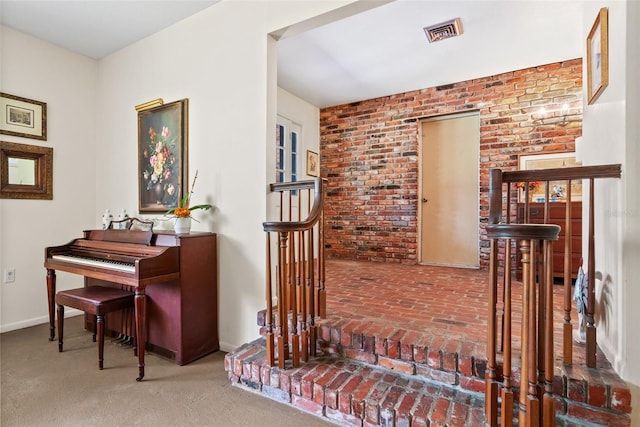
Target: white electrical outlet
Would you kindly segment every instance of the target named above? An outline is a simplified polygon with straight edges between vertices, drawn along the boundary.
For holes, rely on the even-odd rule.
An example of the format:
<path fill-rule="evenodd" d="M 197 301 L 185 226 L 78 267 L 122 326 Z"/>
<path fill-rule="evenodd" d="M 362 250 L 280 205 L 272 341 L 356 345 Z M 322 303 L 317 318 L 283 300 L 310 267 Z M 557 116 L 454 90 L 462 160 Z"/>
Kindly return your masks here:
<path fill-rule="evenodd" d="M 15 282 L 15 269 L 5 269 L 4 274 L 4 282 L 7 283 L 11 283 Z"/>

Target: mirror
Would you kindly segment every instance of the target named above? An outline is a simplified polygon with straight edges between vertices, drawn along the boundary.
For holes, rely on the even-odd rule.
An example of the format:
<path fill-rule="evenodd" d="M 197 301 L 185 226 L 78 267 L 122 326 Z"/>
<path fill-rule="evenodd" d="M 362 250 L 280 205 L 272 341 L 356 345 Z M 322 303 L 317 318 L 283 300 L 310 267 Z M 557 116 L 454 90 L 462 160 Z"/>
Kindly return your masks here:
<path fill-rule="evenodd" d="M 31 159 L 25 159 L 10 157 L 8 159 L 8 184 L 25 185 L 35 185 L 35 177 L 36 173 L 35 164 L 35 160 Z"/>
<path fill-rule="evenodd" d="M 53 148 L 44 147 L 0 141 L 0 198 L 23 199 L 40 199 L 51 200 L 53 196 Z"/>

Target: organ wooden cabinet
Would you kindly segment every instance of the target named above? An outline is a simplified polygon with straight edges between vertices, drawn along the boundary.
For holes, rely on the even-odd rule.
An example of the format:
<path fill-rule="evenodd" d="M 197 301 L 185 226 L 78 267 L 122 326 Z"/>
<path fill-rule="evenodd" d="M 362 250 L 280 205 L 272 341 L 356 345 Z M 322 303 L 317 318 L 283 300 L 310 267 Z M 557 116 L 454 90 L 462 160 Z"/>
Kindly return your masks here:
<path fill-rule="evenodd" d="M 219 349 L 218 329 L 217 278 L 217 235 L 213 233 L 193 232 L 186 234 L 177 234 L 166 232 L 153 233 L 151 245 L 159 247 L 178 247 L 179 257 L 179 279 L 146 285 L 147 349 L 180 365 L 184 365 Z M 107 317 L 107 334 L 111 335 L 126 334 L 132 330 L 132 317 L 127 321 L 117 312 Z M 85 286 L 98 285 L 114 287 L 122 287 L 118 283 L 85 277 Z M 92 316 L 85 316 L 87 329 L 94 330 Z"/>
<path fill-rule="evenodd" d="M 566 202 L 551 202 L 549 205 L 549 224 L 555 224 L 561 227 L 559 239 L 553 243 L 553 273 L 555 278 L 564 278 L 565 231 Z M 582 202 L 576 201 L 571 203 L 572 233 L 571 273 L 573 278 L 577 278 L 577 273 L 582 255 Z M 544 224 L 544 211 L 545 207 L 544 203 L 529 203 L 529 218 L 528 223 L 537 224 Z M 517 223 L 525 223 L 525 203 L 518 203 L 517 208 Z M 521 265 L 518 261 L 517 266 L 517 277 L 521 280 Z"/>

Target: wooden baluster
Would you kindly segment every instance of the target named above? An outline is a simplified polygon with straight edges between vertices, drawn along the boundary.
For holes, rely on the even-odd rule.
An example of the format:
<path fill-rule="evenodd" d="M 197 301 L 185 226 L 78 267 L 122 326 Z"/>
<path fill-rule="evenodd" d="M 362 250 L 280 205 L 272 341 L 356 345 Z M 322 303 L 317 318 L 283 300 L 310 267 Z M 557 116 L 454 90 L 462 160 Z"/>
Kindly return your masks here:
<path fill-rule="evenodd" d="M 321 318 L 326 318 L 326 303 L 325 280 L 325 261 L 324 238 L 324 210 L 320 214 L 320 218 L 317 225 L 318 233 L 318 265 L 319 285 L 318 283 L 319 291 L 318 290 L 319 307 L 317 313 Z"/>
<path fill-rule="evenodd" d="M 271 249 L 270 234 L 272 233 L 266 232 L 266 251 L 267 255 L 266 268 L 266 326 L 267 329 L 266 334 L 266 346 L 267 364 L 272 367 L 275 363 L 274 345 L 273 322 L 272 286 L 271 255 Z"/>
<path fill-rule="evenodd" d="M 278 365 L 281 369 L 285 369 L 285 361 L 289 358 L 288 343 L 288 316 L 287 303 L 288 299 L 287 288 L 287 269 L 285 264 L 287 259 L 287 248 L 288 232 L 279 232 L 280 240 L 280 244 L 278 260 L 279 272 L 278 295 L 278 319 L 277 323 L 278 329 L 277 337 L 278 343 Z"/>
<path fill-rule="evenodd" d="M 572 364 L 572 326 L 571 322 L 572 292 L 572 242 L 573 238 L 572 221 L 571 183 L 569 179 L 566 185 L 566 202 L 565 225 L 564 271 L 564 313 L 563 336 L 563 360 L 565 364 Z"/>
<path fill-rule="evenodd" d="M 594 190 L 594 178 L 590 177 L 589 200 L 589 225 L 588 248 L 588 271 L 587 294 L 586 329 L 586 360 L 588 368 L 596 368 L 596 330 L 594 318 L 595 298 L 595 239 Z"/>
<path fill-rule="evenodd" d="M 529 415 L 527 412 L 527 397 L 528 391 L 527 382 L 528 376 L 529 344 L 528 340 L 529 298 L 530 298 L 528 290 L 531 279 L 530 271 L 532 270 L 530 260 L 531 249 L 529 240 L 524 239 L 520 241 L 520 246 L 522 269 L 522 302 L 521 335 L 521 367 L 520 382 L 519 405 L 519 426 L 527 426 L 527 420 Z"/>
<path fill-rule="evenodd" d="M 540 304 L 545 306 L 545 320 L 544 339 L 545 343 L 544 358 L 544 391 L 542 409 L 542 425 L 546 427 L 555 427 L 555 404 L 553 396 L 554 356 L 553 335 L 554 337 L 553 324 L 553 241 L 545 240 L 543 245 L 545 272 L 545 300 L 540 299 Z"/>
<path fill-rule="evenodd" d="M 305 242 L 305 231 L 300 232 L 300 258 L 299 262 L 300 266 L 300 303 L 301 321 L 300 325 L 301 333 L 301 342 L 302 346 L 301 351 L 303 361 L 308 361 L 309 357 L 309 338 L 307 318 L 308 314 L 308 300 L 307 277 L 307 260 L 305 255 L 307 250 Z"/>
<path fill-rule="evenodd" d="M 498 239 L 491 239 L 490 244 L 490 257 L 489 266 L 490 270 L 489 274 L 490 278 L 489 289 L 488 317 L 487 348 L 487 367 L 485 375 L 485 413 L 488 425 L 497 426 L 498 404 L 498 384 L 496 378 L 496 312 L 497 298 L 498 252 Z"/>
<path fill-rule="evenodd" d="M 300 367 L 300 358 L 299 349 L 300 347 L 298 329 L 298 313 L 297 308 L 298 304 L 297 289 L 296 261 L 295 257 L 296 253 L 296 243 L 295 234 L 293 231 L 289 233 L 290 246 L 289 251 L 289 278 L 288 285 L 291 295 L 291 304 L 290 308 L 291 314 L 291 344 L 292 362 L 294 367 Z"/>
<path fill-rule="evenodd" d="M 503 347 L 503 385 L 501 395 L 502 400 L 501 411 L 501 423 L 502 427 L 508 427 L 512 426 L 513 420 L 513 411 L 514 399 L 511 381 L 512 361 L 512 285 L 511 262 L 511 239 L 506 239 L 505 243 L 504 276 L 504 288 L 503 292 L 504 298 L 503 302 L 504 306 L 503 313 L 503 335 L 502 339 Z"/>
<path fill-rule="evenodd" d="M 538 360 L 537 351 L 537 324 L 536 313 L 537 309 L 536 292 L 536 276 L 538 260 L 538 241 L 533 239 L 530 242 L 530 264 L 529 279 L 526 288 L 522 291 L 527 293 L 528 297 L 527 312 L 527 376 L 525 382 L 528 382 L 527 395 L 527 415 L 526 426 L 539 426 L 539 422 L 540 408 L 538 396 L 539 392 L 538 381 L 538 368 L 537 364 Z"/>
<path fill-rule="evenodd" d="M 315 280 L 314 257 L 314 230 L 313 228 L 309 230 L 309 236 L 308 277 L 307 281 L 309 301 L 309 327 L 310 355 L 316 355 L 316 344 L 317 328 L 315 324 L 316 308 Z"/>

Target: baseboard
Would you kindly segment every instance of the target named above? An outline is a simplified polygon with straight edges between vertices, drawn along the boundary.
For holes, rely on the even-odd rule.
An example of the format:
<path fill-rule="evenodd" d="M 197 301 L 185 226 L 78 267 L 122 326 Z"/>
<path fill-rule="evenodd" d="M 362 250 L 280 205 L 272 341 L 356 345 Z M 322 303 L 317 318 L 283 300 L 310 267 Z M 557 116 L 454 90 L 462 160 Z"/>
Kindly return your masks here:
<path fill-rule="evenodd" d="M 24 320 L 7 324 L 0 325 L 0 333 L 3 333 L 26 328 L 43 324 L 49 324 L 49 319 L 48 315 Z M 65 308 L 65 318 L 68 318 L 84 314 L 82 311 L 76 309 L 70 308 Z"/>

